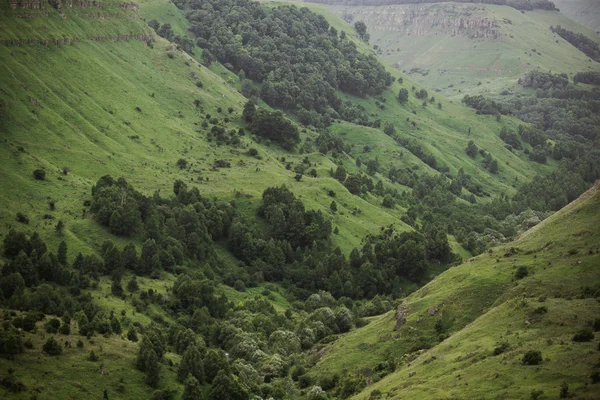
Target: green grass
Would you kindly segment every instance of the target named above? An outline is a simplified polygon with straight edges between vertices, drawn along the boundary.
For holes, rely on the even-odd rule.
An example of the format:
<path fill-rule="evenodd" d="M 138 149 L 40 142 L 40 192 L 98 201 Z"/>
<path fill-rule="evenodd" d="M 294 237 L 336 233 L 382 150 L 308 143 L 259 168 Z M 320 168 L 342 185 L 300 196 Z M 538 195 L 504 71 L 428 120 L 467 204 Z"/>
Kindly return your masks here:
<path fill-rule="evenodd" d="M 356 399 L 367 399 L 372 390 L 380 390 L 390 398 L 488 398 L 488 393 L 504 393 L 507 398 L 525 398 L 534 390 L 542 389 L 549 398 L 557 396 L 561 382 L 566 380 L 579 399 L 598 398 L 600 387 L 589 384 L 588 377 L 597 361 L 598 334 L 592 343 L 576 343 L 571 341 L 572 336 L 599 315 L 600 307 L 595 299 L 582 298 L 583 286 L 598 287 L 600 280 L 597 267 L 600 257 L 598 246 L 600 203 L 600 186 L 598 184 L 579 199 L 529 231 L 513 243 L 494 249 L 460 266 L 449 269 L 427 285 L 402 301 L 402 308 L 408 312 L 406 324 L 395 332 L 394 311 L 370 319 L 369 325 L 346 334 L 324 350 L 311 374 L 316 376 L 373 367 L 391 353 L 401 361 L 397 371 L 368 387 Z M 521 360 L 524 353 L 530 349 L 541 350 L 545 361 L 539 366 L 522 366 Z M 433 326 L 440 319 L 450 337 L 437 345 Z M 511 345 L 509 351 L 495 358 L 491 354 L 497 344 L 505 341 Z M 518 265 L 528 267 L 529 277 L 515 281 L 514 274 Z M 410 361 L 405 355 L 419 348 L 425 349 L 412 354 L 416 360 Z M 545 315 L 534 311 L 544 305 L 548 311 Z M 511 257 L 506 254 L 511 247 L 517 249 Z"/>
<path fill-rule="evenodd" d="M 370 44 L 381 48 L 381 55 L 387 62 L 408 73 L 414 68 L 419 68 L 428 74 L 414 73 L 409 76 L 426 87 L 437 90 L 452 98 L 461 99 L 466 93 L 476 94 L 499 95 L 503 90 L 522 91 L 517 84 L 518 78 L 533 69 L 550 70 L 554 73 L 564 72 L 572 76 L 578 71 L 600 70 L 600 64 L 590 61 L 586 55 L 549 30 L 550 25 L 559 25 L 576 32 L 580 32 L 600 43 L 600 38 L 593 30 L 583 26 L 560 13 L 540 10 L 524 12 L 505 6 L 470 4 L 437 3 L 426 5 L 398 5 L 375 7 L 330 6 L 330 11 L 338 15 L 352 15 L 354 21 L 365 20 L 371 36 Z M 494 24 L 499 37 L 473 37 L 475 30 L 456 32 L 454 27 L 461 19 L 467 23 L 474 23 L 486 19 Z M 487 28 L 480 28 L 476 34 L 481 35 Z"/>
<path fill-rule="evenodd" d="M 13 360 L 0 359 L 1 376 L 6 377 L 8 368 L 12 368 L 14 378 L 24 384 L 28 390 L 20 393 L 10 393 L 2 389 L 2 393 L 12 399 L 30 399 L 33 394 L 39 399 L 66 399 L 101 398 L 105 389 L 110 393 L 111 399 L 140 398 L 150 398 L 153 390 L 144 382 L 145 375 L 134 367 L 138 349 L 138 344 L 114 335 L 109 337 L 95 336 L 89 339 L 75 334 L 66 335 L 58 334 L 54 335 L 46 333 L 43 327 L 45 320 L 40 322 L 33 333 L 24 333 L 24 340 L 32 340 L 33 349 L 27 349 Z M 63 348 L 63 354 L 56 356 L 49 356 L 42 353 L 42 346 L 53 335 L 62 346 L 69 342 L 71 346 Z M 161 365 L 161 378 L 174 386 L 176 371 L 174 367 Z M 100 359 L 96 362 L 88 361 L 89 353 L 93 350 Z M 165 358 L 177 360 L 178 356 L 168 352 Z M 76 346 L 78 339 L 84 343 L 83 349 Z M 122 384 L 125 389 L 122 393 L 118 387 Z M 76 323 L 71 322 L 72 330 Z"/>

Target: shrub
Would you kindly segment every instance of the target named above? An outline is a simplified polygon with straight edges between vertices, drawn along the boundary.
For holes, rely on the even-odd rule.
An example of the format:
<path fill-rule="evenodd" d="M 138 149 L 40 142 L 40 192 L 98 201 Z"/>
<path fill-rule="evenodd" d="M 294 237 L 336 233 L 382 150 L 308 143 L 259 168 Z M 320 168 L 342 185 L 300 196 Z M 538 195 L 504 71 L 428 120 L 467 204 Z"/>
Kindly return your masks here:
<path fill-rule="evenodd" d="M 181 158 L 177 161 L 176 165 L 181 169 L 185 169 L 186 168 L 188 163 L 186 159 Z"/>
<path fill-rule="evenodd" d="M 534 350 L 530 350 L 523 356 L 522 363 L 525 365 L 539 365 L 542 361 L 542 355 L 540 351 Z"/>
<path fill-rule="evenodd" d="M 543 390 L 539 389 L 541 390 L 532 390 L 531 394 L 531 398 L 532 400 L 536 400 L 544 393 Z"/>
<path fill-rule="evenodd" d="M 99 358 L 95 353 L 93 350 L 91 350 L 88 359 L 90 361 L 95 362 L 99 360 Z"/>
<path fill-rule="evenodd" d="M 502 342 L 504 343 L 501 343 L 494 349 L 493 354 L 495 356 L 499 355 L 505 352 L 509 349 L 510 345 L 506 342 Z"/>
<path fill-rule="evenodd" d="M 53 356 L 62 354 L 62 346 L 58 343 L 54 337 L 50 337 L 43 346 L 43 351 L 49 355 Z"/>
<path fill-rule="evenodd" d="M 246 291 L 246 287 L 243 281 L 238 279 L 238 280 L 235 281 L 234 285 L 234 289 L 240 292 L 244 292 Z"/>
<path fill-rule="evenodd" d="M 60 327 L 60 322 L 58 319 L 54 318 L 51 318 L 45 325 L 45 331 L 48 333 L 57 333 Z"/>
<path fill-rule="evenodd" d="M 26 214 L 19 212 L 16 215 L 16 220 L 21 223 L 28 224 L 29 224 L 29 219 Z"/>
<path fill-rule="evenodd" d="M 576 342 L 588 342 L 594 339 L 594 335 L 591 329 L 587 328 L 581 330 L 574 335 L 572 340 Z"/>
<path fill-rule="evenodd" d="M 515 278 L 518 280 L 522 279 L 528 276 L 529 273 L 526 267 L 522 266 L 520 266 L 515 273 Z"/>
<path fill-rule="evenodd" d="M 37 169 L 33 171 L 33 175 L 36 180 L 45 180 L 46 174 L 44 169 Z"/>

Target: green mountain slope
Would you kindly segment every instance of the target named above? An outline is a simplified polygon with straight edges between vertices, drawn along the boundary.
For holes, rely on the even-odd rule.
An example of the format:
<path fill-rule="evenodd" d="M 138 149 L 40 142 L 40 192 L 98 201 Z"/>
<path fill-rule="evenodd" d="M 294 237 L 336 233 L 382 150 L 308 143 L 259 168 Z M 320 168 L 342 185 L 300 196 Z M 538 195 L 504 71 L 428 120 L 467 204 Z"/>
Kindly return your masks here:
<path fill-rule="evenodd" d="M 33 228 L 50 233 L 56 221 L 44 219 L 50 201 L 56 201 L 55 219 L 65 219 L 70 237 L 85 248 L 84 238 L 91 242 L 102 235 L 80 211 L 92 181 L 105 174 L 124 177 L 144 191 L 170 190 L 172 181 L 178 177 L 198 182 L 202 192 L 230 198 L 237 190 L 256 198 L 268 186 L 294 182 L 293 176 L 279 160 L 283 155 L 293 163 L 301 161 L 306 155 L 283 153 L 275 147 L 254 143 L 250 137 L 242 138 L 241 149 L 224 149 L 204 140 L 206 130 L 200 126 L 208 113 L 220 120 L 231 119 L 225 126 L 237 129 L 241 124 L 240 115 L 245 99 L 217 75 L 157 36 L 152 47 L 132 37 L 142 35 L 142 41 L 153 34 L 138 18 L 137 10 L 122 10 L 117 3 L 103 2 L 102 26 L 97 15 L 88 15 L 77 7 L 60 11 L 66 15 L 65 23 L 56 10 L 47 5 L 48 17 L 16 18 L 17 14 L 37 15 L 37 10 L 9 10 L 3 20 L 2 42 L 11 44 L 71 39 L 71 44 L 58 47 L 52 45 L 2 46 L 2 100 L 3 162 L 0 168 L 4 184 L 2 193 L 4 229 L 12 225 L 17 211 L 29 215 Z M 508 152 L 496 134 L 505 125 L 515 128 L 518 122 L 508 118 L 499 123 L 490 117 L 476 116 L 465 107 L 440 99 L 445 109 L 423 108 L 414 97 L 403 107 L 393 98 L 401 86 L 410 88 L 411 83 L 406 81 L 385 92 L 387 107 L 382 111 L 375 99 L 351 99 L 363 105 L 371 115 L 395 124 L 398 132 L 415 140 L 449 167 L 452 175 L 462 168 L 491 193 L 514 192 L 516 185 L 553 168 L 552 161 L 548 166 L 530 162 L 524 155 Z M 363 216 L 358 220 L 338 214 L 333 220 L 341 230 L 336 242 L 348 251 L 359 243 L 366 233 L 373 232 L 403 214 L 401 209 L 381 209 L 376 198 L 352 196 L 336 181 L 328 176 L 327 171 L 335 166 L 332 160 L 313 150 L 308 159 L 317 165 L 318 177 L 294 184 L 294 190 L 302 196 L 308 207 L 327 210 L 331 201 L 326 190 L 335 190 L 346 210 L 360 208 Z M 334 132 L 347 131 L 346 139 L 364 161 L 379 156 L 385 171 L 391 164 L 434 172 L 420 160 L 393 143 L 379 130 L 371 130 L 350 124 L 334 124 Z M 466 157 L 464 149 L 469 140 L 474 140 L 498 159 L 501 166 L 499 175 L 488 173 L 479 161 Z M 232 169 L 216 171 L 210 166 L 218 158 L 230 159 Z M 261 161 L 250 158 L 242 153 L 254 145 L 263 156 Z M 31 173 L 38 168 L 46 168 L 47 181 L 35 181 Z M 182 171 L 174 164 L 181 157 L 188 159 L 193 167 Z M 342 160 L 349 171 L 358 171 L 352 158 Z M 371 142 L 375 144 L 373 153 L 361 154 L 363 146 Z M 407 118 L 415 121 L 415 127 L 405 122 Z M 309 131 L 303 138 L 316 137 Z M 235 109 L 231 115 L 226 112 L 229 107 Z M 473 136 L 465 135 L 470 126 Z"/>
<path fill-rule="evenodd" d="M 596 31 L 600 31 L 600 10 L 598 6 L 598 3 L 593 0 L 555 0 L 554 2 L 561 12 L 576 21 Z"/>
<path fill-rule="evenodd" d="M 595 297 L 600 284 L 598 243 L 600 206 L 600 184 L 595 185 L 579 199 L 524 234 L 513 243 L 490 251 L 442 274 L 433 281 L 402 301 L 397 310 L 371 319 L 369 325 L 347 334 L 321 351 L 316 365 L 312 372 L 316 377 L 357 372 L 368 375 L 367 382 L 373 382 L 355 398 L 496 398 L 497 394 L 507 398 L 527 398 L 533 390 L 543 390 L 548 399 L 558 396 L 562 382 L 566 381 L 574 398 L 595 399 L 600 392 L 598 385 L 592 385 L 589 377 L 597 368 L 598 334 L 592 342 L 579 343 L 571 339 L 581 329 L 590 329 L 600 310 Z M 397 371 L 383 377 L 375 371 L 378 364 L 391 359 L 399 360 Z M 523 355 L 530 350 L 542 351 L 543 361 L 539 366 L 522 365 Z M 500 355 L 494 356 L 492 351 L 503 343 L 509 343 Z M 519 280 L 515 273 L 523 266 L 529 274 Z M 435 343 L 436 334 L 442 342 Z"/>
<path fill-rule="evenodd" d="M 466 94 L 490 94 L 497 95 L 504 91 L 519 91 L 516 80 L 527 72 L 536 69 L 572 75 L 578 71 L 600 71 L 600 64 L 590 61 L 586 55 L 549 30 L 550 26 L 560 25 L 572 31 L 582 33 L 596 41 L 600 39 L 594 31 L 579 24 L 556 11 L 537 10 L 524 12 L 506 6 L 447 3 L 443 2 L 432 4 L 373 6 L 327 6 L 334 12 L 348 21 L 364 21 L 367 25 L 371 44 L 378 47 L 379 54 L 387 61 L 423 85 L 451 97 L 460 98 Z"/>
<path fill-rule="evenodd" d="M 498 135 L 503 127 L 517 131 L 520 122 L 514 118 L 479 115 L 459 102 L 430 92 L 425 101 L 414 96 L 422 87 L 391 67 L 387 67 L 398 80 L 376 97 L 356 97 L 338 91 L 336 95 L 359 106 L 380 127 L 370 127 L 336 119 L 329 128 L 331 138 L 343 141 L 342 149 L 322 151 L 317 141 L 326 134 L 310 126 L 300 126 L 300 144 L 290 152 L 250 131 L 241 114 L 248 99 L 240 94 L 237 73 L 218 63 L 202 66 L 202 51 L 196 46 L 191 56 L 158 35 L 145 22 L 170 23 L 175 34 L 187 36 L 188 22 L 174 5 L 163 0 L 144 0 L 138 5 L 110 0 L 101 3 L 24 0 L 19 2 L 3 0 L 0 11 L 0 236 L 3 242 L 0 283 L 3 325 L 0 332 L 0 396 L 23 399 L 100 397 L 105 388 L 112 398 L 169 398 L 169 389 L 181 394 L 186 385 L 176 377 L 185 347 L 196 340 L 207 366 L 221 362 L 220 386 L 203 381 L 200 390 L 214 400 L 224 398 L 212 388 L 228 389 L 243 381 L 243 393 L 278 398 L 300 399 L 308 396 L 303 383 L 348 368 L 370 367 L 384 356 L 397 356 L 436 344 L 435 318 L 415 320 L 414 316 L 449 298 L 441 334 L 458 332 L 507 295 L 516 259 L 528 266 L 533 275 L 519 282 L 518 289 L 542 275 L 535 263 L 544 252 L 525 254 L 536 234 L 525 237 L 519 253 L 505 259 L 498 248 L 464 266 L 450 269 L 445 276 L 455 276 L 458 291 L 440 290 L 438 280 L 410 299 L 409 323 L 399 331 L 409 339 L 399 346 L 393 332 L 379 339 L 375 330 L 396 323 L 388 317 L 375 317 L 369 325 L 338 340 L 333 347 L 353 339 L 362 350 L 346 352 L 340 360 L 332 349 L 313 371 L 308 361 L 324 345 L 362 322 L 359 310 L 370 306 L 362 293 L 336 299 L 321 290 L 327 284 L 343 294 L 361 276 L 366 281 L 382 273 L 373 270 L 365 237 L 375 244 L 382 232 L 414 234 L 401 250 L 417 250 L 416 260 L 426 257 L 422 237 L 429 234 L 465 258 L 471 256 L 452 235 L 453 221 L 461 226 L 493 200 L 508 205 L 520 184 L 558 169 L 554 159 L 542 164 L 530 160 L 524 150 L 509 150 Z M 271 220 L 256 214 L 265 189 L 285 184 L 308 211 L 300 214 L 301 228 L 320 229 L 319 222 L 331 223 L 333 234 L 325 240 L 293 249 L 287 241 L 273 238 L 286 208 L 275 201 Z M 597 276 L 588 267 L 587 246 L 597 242 L 596 229 L 589 227 L 597 209 L 571 219 L 593 233 L 570 236 L 582 259 L 580 278 L 593 283 Z M 360 186 L 354 194 L 330 174 L 342 166 L 351 174 L 360 174 L 385 188 L 383 193 Z M 111 235 L 131 204 L 146 218 L 131 237 Z M 320 277 L 302 287 L 291 279 L 264 282 L 263 272 L 274 266 L 298 278 Z M 158 395 L 145 381 L 144 369 L 152 372 L 147 342 L 151 343 L 161 374 Z M 353 41 L 357 39 L 352 27 L 321 7 L 310 5 Z M 433 218 L 426 201 L 437 200 L 435 214 L 450 220 L 438 230 L 418 233 Z M 469 233 L 492 236 L 489 227 L 501 224 L 488 214 Z M 570 261 L 558 243 L 548 249 L 561 272 Z M 510 219 L 507 236 L 535 222 L 536 215 L 520 224 L 526 214 Z M 43 346 L 55 334 L 63 352 L 55 358 Z M 432 257 L 425 280 L 448 267 Z M 396 276 L 401 294 L 415 290 L 418 284 Z M 72 331 L 56 333 L 44 326 L 57 318 Z M 497 258 L 501 275 L 491 275 L 482 265 Z M 469 158 L 464 151 L 471 139 L 483 150 Z M 363 249 L 355 267 L 348 259 L 354 247 Z M 12 355 L 8 350 L 19 337 L 26 348 Z M 411 182 L 389 178 L 393 168 L 409 177 Z M 410 92 L 409 100 L 401 105 L 396 98 L 401 88 Z M 215 133 L 222 129 L 231 144 L 218 144 Z M 498 172 L 483 166 L 487 156 L 497 161 Z M 470 184 L 448 187 L 466 173 Z M 228 238 L 231 218 L 242 227 Z M 232 249 L 239 238 L 255 248 Z M 203 345 L 223 357 L 213 363 Z M 554 293 L 576 289 L 575 284 L 559 286 Z M 101 176 L 123 177 L 132 187 Z M 382 132 L 387 124 L 394 124 L 396 135 Z M 14 244 L 15 230 L 28 235 Z M 371 51 L 365 43 L 357 42 L 361 52 Z M 135 343 L 130 332 L 140 334 L 141 343 Z M 426 193 L 429 185 L 439 188 L 438 193 Z M 384 207 L 386 193 L 396 196 Z M 11 255 L 10 246 L 25 248 Z M 22 276 L 37 278 L 25 284 Z M 546 278 L 554 285 L 561 277 Z M 423 198 L 410 197 L 419 190 Z M 292 381 L 304 374 L 306 381 Z"/>

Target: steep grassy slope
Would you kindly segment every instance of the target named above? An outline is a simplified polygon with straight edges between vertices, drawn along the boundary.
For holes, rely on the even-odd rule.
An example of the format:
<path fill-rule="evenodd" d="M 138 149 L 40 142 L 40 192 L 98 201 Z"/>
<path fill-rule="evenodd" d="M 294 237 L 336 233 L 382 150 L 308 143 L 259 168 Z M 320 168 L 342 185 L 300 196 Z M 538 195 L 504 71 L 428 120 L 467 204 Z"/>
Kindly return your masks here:
<path fill-rule="evenodd" d="M 67 222 L 67 237 L 75 243 L 69 248 L 75 253 L 102 241 L 103 231 L 81 213 L 81 204 L 87 198 L 92 183 L 102 175 L 124 176 L 138 188 L 149 193 L 158 190 L 170 192 L 175 178 L 197 182 L 202 191 L 230 199 L 237 190 L 256 200 L 267 186 L 283 184 L 293 185 L 308 207 L 327 210 L 331 200 L 326 193 L 330 189 L 338 193 L 341 212 L 332 217 L 341 231 L 334 241 L 346 251 L 359 244 L 363 236 L 397 219 L 404 210 L 384 210 L 375 198 L 362 199 L 351 195 L 326 173 L 336 164 L 316 151 L 308 156 L 315 165 L 320 177 L 295 183 L 292 174 L 279 159 L 283 156 L 296 164 L 306 155 L 287 154 L 274 146 L 258 145 L 245 136 L 239 149 L 220 147 L 205 140 L 205 130 L 200 127 L 207 113 L 220 120 L 231 119 L 225 126 L 237 129 L 241 124 L 240 115 L 245 99 L 218 76 L 160 38 L 150 47 L 134 37 L 146 40 L 153 34 L 137 17 L 138 10 L 123 10 L 114 2 L 105 2 L 102 10 L 89 14 L 77 7 L 63 10 L 65 20 L 49 5 L 45 10 L 48 16 L 40 15 L 34 18 L 16 18 L 17 14 L 38 15 L 38 10 L 8 10 L 2 20 L 2 42 L 10 44 L 49 41 L 49 45 L 1 46 L 2 106 L 2 174 L 3 231 L 13 226 L 16 212 L 26 213 L 31 221 L 30 228 L 42 231 L 55 246 L 58 239 L 51 233 L 58 218 Z M 401 85 L 397 83 L 386 93 L 387 109 L 381 110 L 373 99 L 353 99 L 384 121 L 394 122 L 401 133 L 414 138 L 448 166 L 453 174 L 462 166 L 491 193 L 513 192 L 516 184 L 531 179 L 535 174 L 554 168 L 533 163 L 506 150 L 496 134 L 504 123 L 514 127 L 518 122 L 508 119 L 499 123 L 491 118 L 476 116 L 467 108 L 441 100 L 445 109 L 422 108 L 416 99 L 403 107 L 393 99 Z M 427 166 L 393 143 L 381 131 L 345 124 L 335 124 L 334 132 L 348 131 L 348 141 L 356 147 L 355 157 L 369 140 L 376 142 L 377 150 L 360 158 L 380 155 L 380 162 L 386 166 L 389 156 L 403 152 L 404 156 L 388 162 L 428 170 Z M 482 169 L 480 160 L 471 160 L 463 154 L 466 144 L 471 138 L 490 151 L 502 166 L 498 177 Z M 220 158 L 229 159 L 232 169 L 213 170 L 211 163 Z M 34 181 L 32 171 L 44 167 L 48 175 L 46 181 Z M 150 6 L 146 20 L 152 16 L 155 9 L 162 10 L 158 1 L 140 5 L 143 11 Z M 250 147 L 256 147 L 262 156 L 260 161 L 243 154 Z M 174 165 L 183 156 L 192 166 L 182 171 Z M 168 20 L 183 30 L 185 21 L 173 14 Z M 51 46 L 55 38 L 70 38 L 71 45 Z M 348 217 L 355 207 L 362 210 L 361 219 Z M 344 160 L 349 170 L 357 170 L 352 159 Z M 49 213 L 48 201 L 56 201 L 56 212 Z M 333 23 L 349 32 L 351 28 L 340 20 Z M 405 118 L 417 121 L 417 128 L 409 127 Z M 470 126 L 473 130 L 472 138 L 464 135 Z M 65 167 L 71 171 L 66 176 L 62 172 Z M 54 219 L 44 219 L 45 214 L 53 215 Z M 229 107 L 235 109 L 231 115 L 226 112 Z M 407 81 L 402 85 L 409 88 L 413 85 Z M 96 13 L 105 13 L 100 21 Z"/>
<path fill-rule="evenodd" d="M 534 390 L 543 390 L 548 398 L 556 398 L 563 381 L 567 381 L 571 392 L 578 398 L 593 399 L 600 395 L 600 386 L 590 384 L 589 376 L 597 366 L 598 337 L 591 342 L 579 343 L 571 340 L 576 332 L 588 327 L 600 311 L 596 296 L 600 283 L 598 238 L 600 234 L 600 183 L 596 185 L 578 200 L 527 232 L 515 242 L 475 258 L 460 266 L 452 268 L 404 300 L 398 307 L 398 312 L 405 313 L 405 324 L 395 331 L 397 313 L 393 312 L 372 318 L 370 324 L 343 337 L 322 351 L 320 359 L 312 373 L 320 375 L 371 368 L 392 355 L 401 361 L 398 370 L 366 388 L 355 398 L 368 399 L 373 390 L 380 390 L 385 398 L 508 398 L 526 398 Z M 541 350 L 544 361 L 538 366 L 523 366 L 520 360 L 528 350 Z M 492 352 L 499 344 L 508 342 L 509 348 L 501 355 L 493 356 Z M 514 278 L 518 267 L 526 267 L 529 275 L 521 280 Z M 433 338 L 438 334 L 451 335 L 437 345 Z"/>
<path fill-rule="evenodd" d="M 570 18 L 596 31 L 600 31 L 600 9 L 597 2 L 593 0 L 555 0 L 554 2 L 561 12 Z"/>
<path fill-rule="evenodd" d="M 433 4 L 362 7 L 330 6 L 333 11 L 347 20 L 356 21 L 363 20 L 367 25 L 371 44 L 378 47 L 381 55 L 386 61 L 407 73 L 418 82 L 452 97 L 461 98 L 466 93 L 485 93 L 500 94 L 504 89 L 517 90 L 516 80 L 525 73 L 533 69 L 551 70 L 555 73 L 564 72 L 571 75 L 578 71 L 600 70 L 600 64 L 590 61 L 586 55 L 549 30 L 550 25 L 560 25 L 570 30 L 582 33 L 596 41 L 600 39 L 594 31 L 581 25 L 557 12 L 539 10 L 524 13 L 510 7 L 476 4 L 438 3 Z"/>

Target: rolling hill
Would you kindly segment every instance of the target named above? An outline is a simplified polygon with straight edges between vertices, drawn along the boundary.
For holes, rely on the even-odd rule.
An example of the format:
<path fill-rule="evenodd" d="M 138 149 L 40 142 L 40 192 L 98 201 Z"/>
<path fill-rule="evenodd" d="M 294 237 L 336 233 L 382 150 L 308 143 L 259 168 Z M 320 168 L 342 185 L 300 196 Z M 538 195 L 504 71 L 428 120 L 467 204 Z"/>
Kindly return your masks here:
<path fill-rule="evenodd" d="M 0 205 L 1 273 L 0 396 L 22 399 L 101 397 L 105 393 L 112 398 L 193 399 L 306 398 L 313 390 L 304 384 L 319 384 L 333 396 L 336 389 L 320 383 L 321 378 L 411 354 L 417 379 L 429 371 L 416 369 L 422 363 L 435 368 L 431 389 L 437 397 L 449 390 L 443 355 L 430 364 L 420 352 L 428 349 L 469 354 L 477 350 L 459 347 L 478 340 L 480 331 L 493 330 L 483 322 L 512 323 L 507 356 L 514 364 L 526 346 L 540 345 L 519 322 L 544 295 L 548 314 L 530 321 L 532 329 L 552 323 L 552 333 L 567 339 L 597 312 L 597 306 L 579 282 L 596 287 L 598 188 L 519 239 L 453 268 L 404 300 L 408 322 L 396 332 L 388 332 L 396 323 L 391 314 L 371 317 L 366 327 L 362 309 L 393 302 L 390 289 L 373 300 L 360 285 L 377 276 L 385 283 L 378 260 L 395 238 L 405 240 L 399 248 L 424 268 L 420 281 L 399 270 L 394 294 L 406 295 L 451 265 L 473 256 L 462 244 L 506 242 L 508 237 L 538 223 L 544 212 L 488 212 L 492 203 L 516 209 L 523 184 L 562 168 L 558 161 L 534 162 L 528 154 L 535 149 L 526 142 L 521 149 L 509 148 L 499 135 L 503 128 L 517 132 L 522 122 L 510 116 L 481 115 L 443 94 L 423 93 L 424 87 L 392 66 L 384 67 L 396 79 L 378 94 L 360 97 L 336 88 L 335 95 L 369 120 L 335 117 L 327 128 L 300 124 L 299 112 L 286 109 L 281 115 L 257 98 L 262 115 L 274 115 L 290 132 L 298 128 L 299 143 L 285 150 L 247 120 L 242 74 L 229 63 L 206 62 L 206 43 L 196 40 L 186 49 L 159 36 L 166 24 L 179 39 L 193 39 L 187 4 L 155 0 L 128 3 L 117 1 L 1 1 L 0 8 Z M 556 378 L 567 380 L 573 393 L 585 395 L 582 374 L 592 368 L 589 342 L 564 355 L 557 340 L 544 351 L 544 367 L 583 357 L 585 364 L 569 372 L 535 381 L 550 388 Z M 321 6 L 309 5 L 323 19 L 304 10 L 286 9 L 292 15 L 306 14 L 320 29 L 377 62 L 371 46 L 360 40 L 352 27 Z M 391 392 L 396 374 L 376 383 L 382 392 Z M 265 16 L 276 14 L 281 3 L 261 5 Z M 526 266 L 528 277 L 513 282 L 514 271 Z M 528 381 L 511 393 L 526 394 L 535 386 Z M 464 152 L 471 140 L 481 150 L 470 156 Z M 293 234 L 302 229 L 302 244 L 292 247 Z M 448 250 L 443 262 L 433 253 L 438 247 Z M 397 100 L 401 88 L 410 94 L 405 102 Z M 580 315 L 556 324 L 565 313 Z M 515 331 L 524 337 L 524 345 L 512 336 Z M 453 341 L 464 334 L 468 343 Z M 401 362 L 397 374 L 408 371 Z M 358 386 L 341 397 L 358 393 Z"/>
<path fill-rule="evenodd" d="M 562 382 L 566 381 L 574 398 L 593 399 L 600 395 L 600 387 L 591 383 L 589 376 L 598 368 L 597 361 L 598 334 L 593 342 L 579 342 L 572 340 L 577 332 L 591 328 L 600 311 L 596 299 L 600 282 L 598 271 L 598 226 L 600 211 L 600 183 L 596 185 L 579 199 L 524 234 L 514 242 L 472 259 L 467 263 L 450 269 L 422 288 L 401 301 L 396 310 L 371 318 L 369 325 L 347 334 L 315 354 L 316 365 L 310 372 L 321 379 L 334 375 L 358 374 L 369 384 L 355 398 L 510 398 L 527 398 L 534 391 L 543 390 L 544 398 L 557 398 Z M 523 365 L 522 358 L 530 350 L 542 351 L 543 362 L 536 366 Z M 396 360 L 398 364 L 396 371 L 385 375 L 377 367 L 389 360 Z M 523 268 L 528 272 L 525 277 L 516 273 Z"/>
<path fill-rule="evenodd" d="M 442 2 L 430 4 L 384 5 L 378 6 L 345 6 L 334 3 L 326 7 L 349 22 L 364 21 L 371 37 L 370 42 L 384 59 L 423 85 L 453 98 L 461 98 L 466 94 L 483 94 L 496 96 L 504 92 L 518 92 L 517 79 L 529 71 L 537 69 L 557 73 L 566 73 L 572 77 L 577 71 L 600 71 L 600 64 L 591 60 L 583 53 L 549 30 L 550 26 L 560 25 L 572 31 L 579 32 L 600 43 L 600 38 L 594 31 L 579 24 L 556 11 L 538 10 L 524 12 L 505 6 L 484 4 Z"/>
<path fill-rule="evenodd" d="M 570 18 L 592 29 L 597 32 L 600 30 L 600 11 L 597 2 L 590 0 L 556 0 L 554 2 L 561 12 Z"/>

